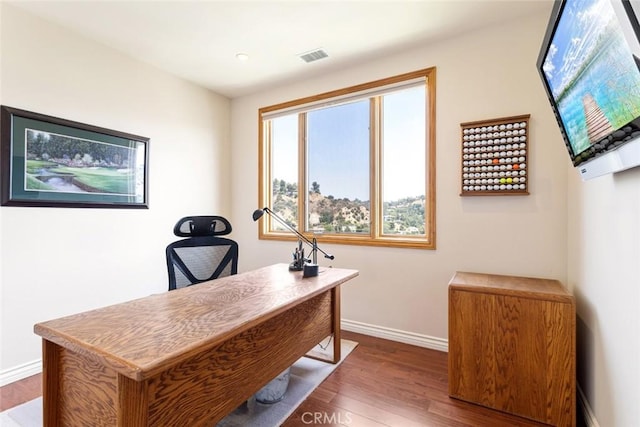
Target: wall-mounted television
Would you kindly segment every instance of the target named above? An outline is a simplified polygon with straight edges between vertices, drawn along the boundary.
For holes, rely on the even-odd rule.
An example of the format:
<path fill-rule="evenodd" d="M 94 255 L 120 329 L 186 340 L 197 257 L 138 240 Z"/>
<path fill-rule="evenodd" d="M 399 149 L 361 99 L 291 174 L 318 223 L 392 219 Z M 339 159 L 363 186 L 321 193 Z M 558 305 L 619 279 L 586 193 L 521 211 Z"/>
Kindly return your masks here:
<path fill-rule="evenodd" d="M 625 0 L 555 0 L 550 19 L 537 62 L 537 66 L 572 162 L 584 180 L 624 170 L 640 165 L 640 26 L 635 12 L 640 10 L 640 2 Z"/>

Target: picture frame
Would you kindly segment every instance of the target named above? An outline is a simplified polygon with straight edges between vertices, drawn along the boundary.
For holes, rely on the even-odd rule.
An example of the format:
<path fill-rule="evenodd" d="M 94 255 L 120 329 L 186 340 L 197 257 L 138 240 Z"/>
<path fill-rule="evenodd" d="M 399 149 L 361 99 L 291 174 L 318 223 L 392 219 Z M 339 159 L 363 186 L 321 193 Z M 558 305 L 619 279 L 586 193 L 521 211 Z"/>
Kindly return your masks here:
<path fill-rule="evenodd" d="M 0 152 L 1 206 L 10 206 L 89 208 L 137 208 L 148 209 L 148 170 L 149 142 L 148 138 L 2 105 L 0 109 Z"/>

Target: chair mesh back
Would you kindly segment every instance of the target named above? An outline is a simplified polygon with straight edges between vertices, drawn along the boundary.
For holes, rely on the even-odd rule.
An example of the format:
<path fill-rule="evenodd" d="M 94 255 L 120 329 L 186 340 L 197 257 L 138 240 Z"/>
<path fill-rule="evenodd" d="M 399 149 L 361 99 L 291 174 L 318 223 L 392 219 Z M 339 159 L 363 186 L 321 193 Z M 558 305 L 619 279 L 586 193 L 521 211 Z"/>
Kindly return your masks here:
<path fill-rule="evenodd" d="M 217 275 L 215 273 L 219 266 L 223 263 L 225 256 L 229 256 L 231 250 L 231 246 L 218 245 L 216 246 L 181 247 L 175 248 L 175 254 L 184 264 L 193 277 L 198 281 L 195 283 L 178 268 L 175 269 L 176 288 L 180 288 L 205 281 L 215 278 L 228 276 L 232 274 L 232 263 L 228 262 Z"/>
<path fill-rule="evenodd" d="M 237 274 L 238 252 L 238 245 L 234 240 L 219 236 L 231 233 L 231 225 L 225 218 L 218 216 L 191 216 L 180 219 L 174 228 L 174 235 L 187 238 L 172 243 L 166 247 L 166 256 L 169 279 L 169 291 L 226 276 Z"/>

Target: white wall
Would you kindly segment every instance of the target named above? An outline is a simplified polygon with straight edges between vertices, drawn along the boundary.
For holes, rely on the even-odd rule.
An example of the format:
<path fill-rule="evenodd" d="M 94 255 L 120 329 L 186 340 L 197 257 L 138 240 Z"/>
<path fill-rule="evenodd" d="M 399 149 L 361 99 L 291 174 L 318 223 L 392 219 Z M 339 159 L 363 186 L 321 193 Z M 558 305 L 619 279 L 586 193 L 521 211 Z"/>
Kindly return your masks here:
<path fill-rule="evenodd" d="M 4 288 L 2 279 L 3 275 L 3 258 L 4 257 L 0 256 L 0 372 L 2 372 L 3 366 L 3 350 L 2 352 L 3 347 L 2 343 L 3 335 L 3 326 L 5 321 L 2 315 L 5 311 L 1 308 L 4 306 Z M 3 8 L 0 3 L 0 104 L 2 99 L 2 86 L 3 55 L 1 54 L 2 38 L 3 40 L 1 28 L 3 13 Z M 0 227 L 0 246 L 3 239 L 2 227 Z M 2 209 L 0 209 L 0 223 L 2 223 L 3 213 Z M 0 385 L 2 385 L 1 381 Z"/>
<path fill-rule="evenodd" d="M 567 250 L 566 231 L 566 154 L 535 66 L 537 56 L 548 19 L 548 13 L 522 21 L 510 23 L 396 55 L 295 84 L 232 100 L 232 177 L 233 221 L 241 247 L 242 269 L 246 270 L 276 262 L 288 262 L 293 248 L 291 243 L 259 241 L 257 226 L 251 219 L 251 212 L 258 207 L 257 182 L 257 134 L 258 108 L 302 97 L 433 66 L 437 66 L 437 192 L 437 250 L 360 247 L 329 245 L 323 248 L 336 256 L 333 266 L 359 269 L 361 276 L 343 286 L 343 318 L 358 325 L 385 328 L 428 345 L 447 347 L 447 284 L 454 272 L 460 270 L 555 278 L 565 282 Z M 531 113 L 530 152 L 530 196 L 460 197 L 460 164 L 461 158 L 460 123 Z"/>
<path fill-rule="evenodd" d="M 150 137 L 150 210 L 104 210 L 0 207 L 0 382 L 40 358 L 40 341 L 31 331 L 36 322 L 165 290 L 166 277 L 163 248 L 173 237 L 171 229 L 178 216 L 212 212 L 230 215 L 241 250 L 241 271 L 289 259 L 292 244 L 257 240 L 257 226 L 249 217 L 257 206 L 257 109 L 263 106 L 431 66 L 437 66 L 437 251 L 332 246 L 325 247 L 337 256 L 332 265 L 360 269 L 361 276 L 343 287 L 343 318 L 387 329 L 431 345 L 447 345 L 447 282 L 456 269 L 555 278 L 569 284 L 578 301 L 578 379 L 601 426 L 626 427 L 640 419 L 640 369 L 639 293 L 640 261 L 640 169 L 581 183 L 569 163 L 534 65 L 549 15 L 538 16 L 388 57 L 341 72 L 234 100 L 229 114 L 229 101 L 31 16 L 0 1 L 0 100 L 2 104 Z M 531 113 L 530 196 L 459 198 L 460 122 Z"/>
<path fill-rule="evenodd" d="M 585 182 L 581 182 L 577 172 L 571 170 L 568 188 L 569 202 L 569 283 L 576 297 L 578 313 L 577 378 L 600 426 L 636 426 L 640 417 L 640 307 L 640 167 L 620 173 L 606 176 Z"/>
<path fill-rule="evenodd" d="M 167 278 L 164 247 L 177 238 L 172 234 L 173 225 L 181 216 L 214 213 L 229 216 L 231 203 L 228 182 L 230 151 L 229 135 L 230 107 L 229 100 L 118 53 L 30 15 L 13 6 L 0 2 L 1 30 L 0 102 L 5 105 L 134 134 L 150 137 L 149 210 L 0 207 L 0 310 L 0 379 L 10 380 L 13 374 L 41 358 L 40 340 L 32 331 L 37 322 L 166 290 Z"/>

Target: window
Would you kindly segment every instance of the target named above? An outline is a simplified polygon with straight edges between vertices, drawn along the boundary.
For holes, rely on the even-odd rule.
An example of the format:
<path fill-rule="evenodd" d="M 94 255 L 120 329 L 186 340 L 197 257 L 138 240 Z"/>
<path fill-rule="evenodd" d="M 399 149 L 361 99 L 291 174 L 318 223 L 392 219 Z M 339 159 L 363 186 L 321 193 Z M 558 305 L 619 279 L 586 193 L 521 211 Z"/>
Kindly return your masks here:
<path fill-rule="evenodd" d="M 259 154 L 259 189 L 260 207 L 267 206 L 292 226 L 309 238 L 316 237 L 319 242 L 424 248 L 435 249 L 435 68 L 422 70 L 260 109 Z M 265 215 L 260 230 L 260 239 L 297 239 L 277 222 Z"/>

